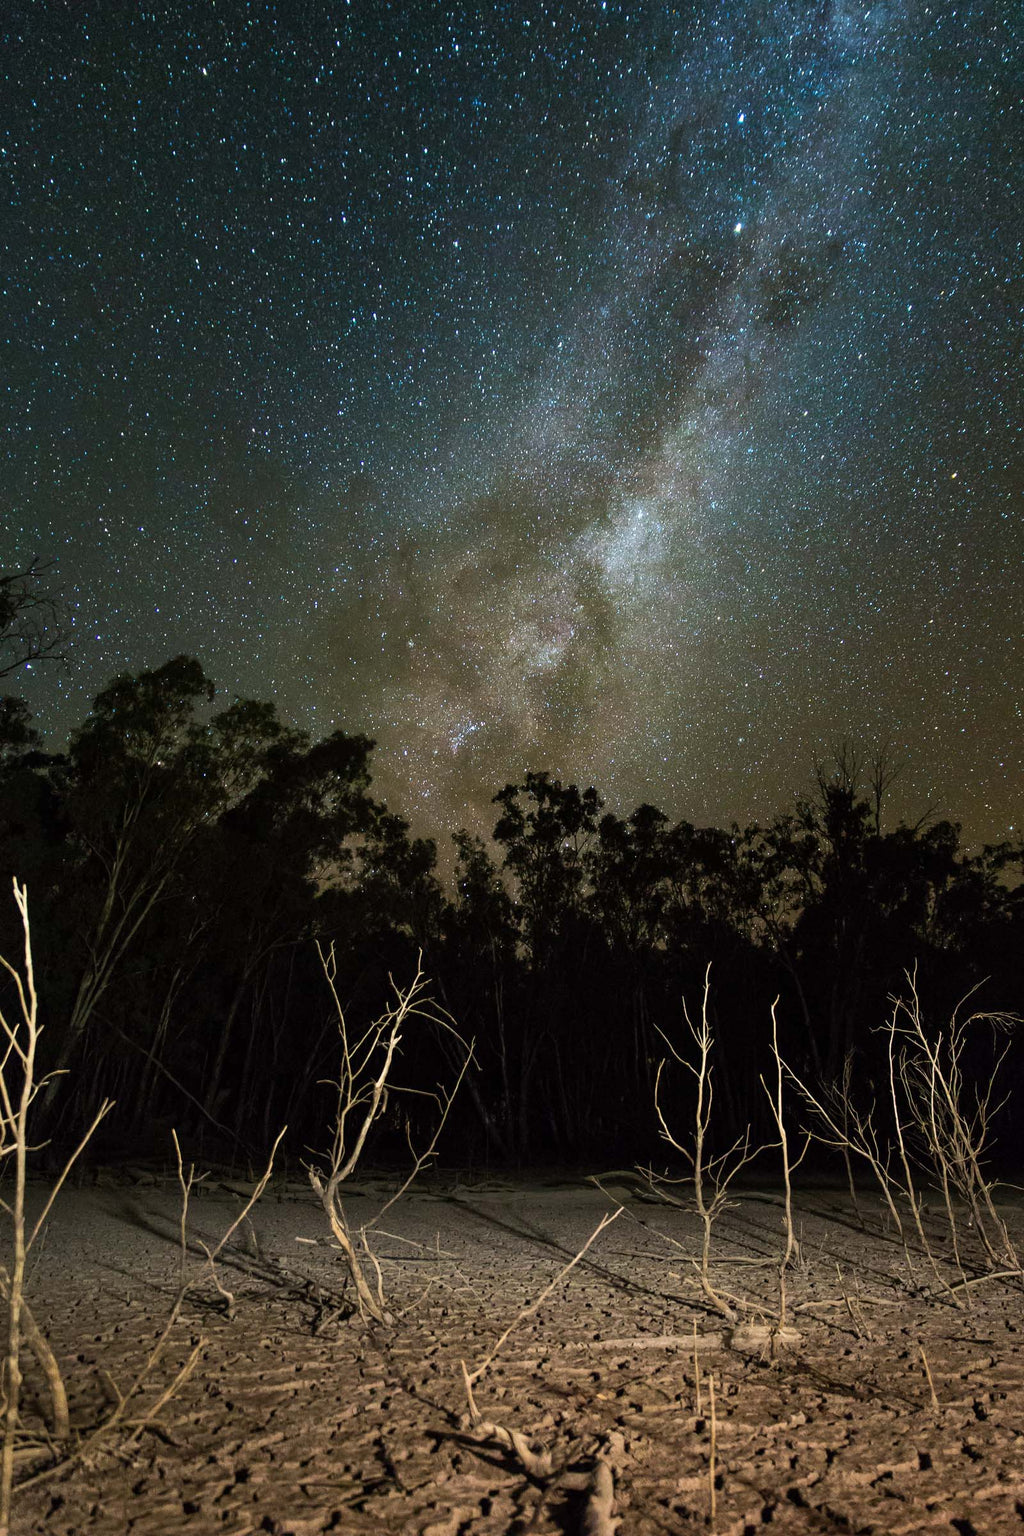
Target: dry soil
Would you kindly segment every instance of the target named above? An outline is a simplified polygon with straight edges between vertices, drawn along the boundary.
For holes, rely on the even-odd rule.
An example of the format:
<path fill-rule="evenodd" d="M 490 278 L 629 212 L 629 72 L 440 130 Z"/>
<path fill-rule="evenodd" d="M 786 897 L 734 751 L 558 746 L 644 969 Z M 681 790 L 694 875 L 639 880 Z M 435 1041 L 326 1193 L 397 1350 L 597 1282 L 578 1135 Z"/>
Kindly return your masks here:
<path fill-rule="evenodd" d="M 62 1195 L 34 1259 L 28 1296 L 55 1349 L 70 1390 L 77 1454 L 55 1471 L 43 1441 L 46 1402 L 38 1372 L 29 1365 L 24 1420 L 18 1475 L 44 1474 L 17 1494 L 13 1532 L 53 1536 L 225 1536 L 411 1532 L 421 1536 L 586 1532 L 593 1536 L 702 1532 L 961 1533 L 1024 1532 L 1024 1295 L 1019 1284 L 989 1277 L 949 1294 L 920 1258 L 908 1263 L 877 1202 L 819 1188 L 799 1195 L 795 1224 L 802 1251 L 787 1284 L 791 1335 L 775 1336 L 783 1211 L 773 1192 L 747 1193 L 717 1226 L 712 1277 L 737 1319 L 716 1315 L 697 1284 L 698 1224 L 692 1211 L 642 1200 L 627 1180 L 607 1180 L 611 1198 L 585 1180 L 453 1181 L 404 1198 L 373 1238 L 394 1323 L 381 1329 L 352 1318 L 340 1256 L 312 1192 L 294 1183 L 272 1186 L 217 1272 L 234 1305 L 202 1277 L 117 1433 L 89 1437 L 134 1379 L 162 1330 L 179 1285 L 178 1200 L 174 1183 L 138 1169 Z M 618 1197 L 625 1209 L 539 1308 L 521 1320 L 476 1384 L 473 1417 L 461 1366 L 474 1372 L 506 1329 L 574 1255 Z M 191 1206 L 190 1239 L 215 1242 L 242 1203 L 230 1180 L 213 1180 Z M 356 1228 L 375 1212 L 388 1181 L 365 1179 L 347 1205 Z M 156 1412 L 157 1403 L 198 1344 L 193 1373 Z M 1005 1212 L 1019 1240 L 1022 1210 L 1011 1202 Z"/>

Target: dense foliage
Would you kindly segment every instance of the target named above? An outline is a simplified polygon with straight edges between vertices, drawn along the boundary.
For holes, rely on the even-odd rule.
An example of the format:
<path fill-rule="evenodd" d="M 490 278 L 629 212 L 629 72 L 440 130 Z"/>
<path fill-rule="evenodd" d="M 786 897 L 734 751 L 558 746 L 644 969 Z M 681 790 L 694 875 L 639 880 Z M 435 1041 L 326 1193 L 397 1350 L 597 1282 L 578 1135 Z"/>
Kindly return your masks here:
<path fill-rule="evenodd" d="M 891 766 L 883 753 L 864 776 L 845 750 L 791 811 L 760 827 L 697 828 L 644 804 L 623 818 L 606 811 L 598 794 L 533 771 L 496 794 L 493 842 L 457 834 L 454 886 L 439 879 L 435 847 L 371 796 L 371 740 L 338 732 L 317 743 L 282 724 L 272 705 L 242 700 L 216 710 L 213 686 L 196 661 L 181 656 L 153 671 L 112 681 L 61 755 L 44 752 L 23 703 L 0 700 L 0 887 L 16 874 L 29 885 L 50 1069 L 58 1069 L 40 1109 L 58 1146 L 74 1135 L 104 1094 L 118 1099 L 105 1133 L 120 1148 L 164 1149 L 169 1126 L 246 1159 L 287 1120 L 294 1154 L 323 1135 L 337 1030 L 313 939 L 335 942 L 340 997 L 357 1020 L 378 1012 L 389 982 L 410 979 L 419 951 L 437 998 L 476 1042 L 476 1061 L 448 1125 L 446 1156 L 462 1162 L 611 1162 L 659 1155 L 651 1095 L 666 1036 L 682 1046 L 681 999 L 697 1001 L 710 963 L 720 1136 L 730 1138 L 748 1124 L 770 1141 L 763 1089 L 770 1004 L 777 995 L 784 1053 L 809 1080 L 837 1081 L 852 1053 L 853 1082 L 866 1090 L 884 1069 L 877 1029 L 913 967 L 927 1017 L 938 1025 L 972 987 L 972 1008 L 1018 1009 L 1024 995 L 1024 844 L 965 852 L 952 822 L 885 826 L 885 795 Z M 446 1073 L 451 1040 L 441 1034 L 407 1041 L 404 1083 L 425 1091 Z M 383 1129 L 382 1155 L 430 1108 L 429 1098 L 396 1098 Z M 17 953 L 16 912 L 0 901 L 0 953 Z M 1005 1068 L 1012 1101 L 1024 1059 L 1015 1043 Z M 671 1085 L 682 1121 L 690 1088 L 683 1073 Z M 979 1031 L 975 1069 L 983 1074 L 993 1043 Z"/>

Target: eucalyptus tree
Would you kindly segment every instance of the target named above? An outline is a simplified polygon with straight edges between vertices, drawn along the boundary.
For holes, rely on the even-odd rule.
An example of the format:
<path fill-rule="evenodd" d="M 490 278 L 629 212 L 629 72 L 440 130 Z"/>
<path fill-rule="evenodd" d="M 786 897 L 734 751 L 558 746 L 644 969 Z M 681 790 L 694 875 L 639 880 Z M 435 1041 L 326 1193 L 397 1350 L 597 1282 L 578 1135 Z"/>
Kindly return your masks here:
<path fill-rule="evenodd" d="M 598 838 L 598 816 L 603 804 L 595 788 L 580 791 L 576 785 L 566 785 L 546 772 L 526 772 L 522 786 L 509 783 L 493 799 L 503 810 L 493 832 L 494 841 L 502 848 L 504 868 L 514 877 L 516 905 L 521 918 L 523 938 L 534 965 L 543 965 L 581 911 L 587 873 L 587 857 Z"/>
<path fill-rule="evenodd" d="M 53 1068 L 65 1070 L 83 1046 L 94 1014 L 155 904 L 167 893 L 191 841 L 218 808 L 220 787 L 211 767 L 211 746 L 196 710 L 213 700 L 214 688 L 197 661 L 181 656 L 150 672 L 120 677 L 98 695 L 86 721 L 71 737 L 63 786 L 63 809 L 68 829 L 70 870 L 63 895 L 75 905 L 68 917 L 73 931 L 77 977 Z M 53 1076 L 43 1099 L 47 1110 L 60 1080 Z"/>
<path fill-rule="evenodd" d="M 462 829 L 453 835 L 456 852 L 454 896 L 444 905 L 440 948 L 434 974 L 442 1001 L 468 1037 L 475 1039 L 475 1065 L 465 1079 L 465 1101 L 472 1105 L 488 1153 L 494 1152 L 505 1163 L 529 1156 L 526 1098 L 529 1074 L 521 1036 L 523 960 L 519 953 L 519 926 L 507 883 L 483 840 Z"/>
<path fill-rule="evenodd" d="M 353 882 L 356 849 L 370 834 L 383 809 L 370 799 L 370 761 L 374 743 L 367 737 L 337 731 L 317 742 L 280 724 L 272 706 L 242 700 L 212 724 L 225 750 L 225 776 L 244 768 L 244 778 L 203 841 L 200 863 L 213 919 L 204 967 L 206 1036 L 198 1045 L 203 1066 L 203 1108 L 212 1116 L 224 1095 L 233 1099 L 236 1127 L 245 1123 L 257 1098 L 270 1104 L 276 1071 L 287 1058 L 290 1075 L 302 1075 L 310 1060 L 308 1043 L 299 1038 L 290 1052 L 287 1032 L 298 1033 L 290 1017 L 289 962 L 284 1003 L 261 989 L 273 962 L 319 932 L 318 900 L 326 888 Z M 249 1027 L 240 1030 L 241 1007 L 249 998 Z"/>
<path fill-rule="evenodd" d="M 365 798 L 371 742 L 338 735 L 311 746 L 303 734 L 282 726 L 272 706 L 242 699 L 214 714 L 214 687 L 197 660 L 180 655 L 155 670 L 118 678 L 97 697 L 88 718 L 72 737 L 59 788 L 68 850 L 59 898 L 68 903 L 69 953 L 74 979 L 53 1066 L 60 1071 L 88 1047 L 99 1010 L 131 957 L 139 957 L 161 929 L 167 972 L 179 975 L 190 946 L 201 940 L 222 945 L 221 963 L 247 980 L 282 932 L 282 910 L 294 902 L 295 880 L 310 899 L 313 887 L 303 884 L 318 862 L 338 857 L 340 845 L 355 823 L 353 803 Z M 232 1034 L 230 1017 L 219 1033 L 203 1096 L 210 1099 L 225 1061 Z M 284 926 L 295 932 L 298 923 L 293 911 Z"/>
<path fill-rule="evenodd" d="M 504 872 L 509 876 L 525 962 L 524 984 L 519 1005 L 519 1144 L 545 1145 L 567 1159 L 581 1154 L 584 1147 L 601 1138 L 600 1101 L 615 1046 L 589 1009 L 591 969 L 601 941 L 586 899 L 589 886 L 589 859 L 598 841 L 598 819 L 603 803 L 596 789 L 566 785 L 546 772 L 527 772 L 521 785 L 507 784 L 494 800 L 503 809 L 492 835 L 502 851 Z"/>

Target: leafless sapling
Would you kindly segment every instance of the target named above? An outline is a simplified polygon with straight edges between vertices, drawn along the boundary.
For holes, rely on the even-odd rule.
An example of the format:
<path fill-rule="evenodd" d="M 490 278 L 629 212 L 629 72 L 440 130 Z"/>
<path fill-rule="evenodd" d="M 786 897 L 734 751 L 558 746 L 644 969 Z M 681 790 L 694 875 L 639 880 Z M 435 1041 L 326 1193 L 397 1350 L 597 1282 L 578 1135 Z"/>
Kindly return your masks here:
<path fill-rule="evenodd" d="M 352 1279 L 360 1317 L 388 1326 L 393 1320 L 387 1306 L 381 1267 L 368 1238 L 372 1230 L 436 1155 L 437 1144 L 456 1093 L 473 1059 L 473 1042 L 465 1043 L 451 1018 L 430 999 L 420 960 L 413 981 L 403 989 L 392 981 L 392 998 L 382 1014 L 358 1034 L 350 1027 L 337 990 L 337 963 L 333 944 L 326 950 L 318 944 L 318 954 L 336 1014 L 340 1045 L 334 1117 L 330 1145 L 319 1166 L 314 1162 L 307 1164 L 308 1177 L 321 1202 Z M 431 1093 L 439 1112 L 427 1145 L 418 1152 L 409 1139 L 411 1170 L 372 1219 L 354 1230 L 345 1209 L 343 1191 L 364 1153 L 369 1136 L 386 1109 L 389 1095 L 398 1091 L 393 1078 L 406 1031 L 414 1024 L 445 1032 L 458 1042 L 463 1057 L 453 1087 Z"/>

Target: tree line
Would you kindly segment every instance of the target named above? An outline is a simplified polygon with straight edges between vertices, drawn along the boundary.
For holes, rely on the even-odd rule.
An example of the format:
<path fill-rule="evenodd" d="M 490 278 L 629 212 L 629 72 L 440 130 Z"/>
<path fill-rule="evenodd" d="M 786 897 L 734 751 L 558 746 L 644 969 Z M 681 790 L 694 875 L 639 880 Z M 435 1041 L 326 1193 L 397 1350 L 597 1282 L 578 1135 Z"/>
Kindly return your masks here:
<path fill-rule="evenodd" d="M 273 704 L 243 699 L 218 710 L 212 683 L 196 660 L 182 656 L 104 688 L 62 753 L 47 752 L 19 698 L 0 701 L 0 954 L 18 955 L 17 913 L 7 897 L 13 874 L 28 884 L 50 1082 L 40 1108 L 42 1128 L 58 1147 L 74 1137 L 104 1096 L 118 1100 L 103 1135 L 118 1148 L 163 1152 L 172 1124 L 207 1147 L 244 1160 L 258 1155 L 285 1121 L 296 1157 L 330 1121 L 337 1024 L 315 944 L 334 944 L 337 995 L 352 1018 L 370 1020 L 421 960 L 437 1000 L 475 1042 L 475 1059 L 447 1125 L 445 1156 L 478 1166 L 658 1159 L 653 1080 L 670 1041 L 685 1054 L 682 999 L 698 1004 L 708 965 L 716 1042 L 716 1131 L 727 1141 L 748 1127 L 770 1141 L 764 1090 L 771 1006 L 776 997 L 783 1052 L 809 1081 L 826 1084 L 850 1072 L 851 1092 L 869 1093 L 886 1069 L 879 1028 L 909 969 L 936 1030 L 969 992 L 970 1008 L 1017 1009 L 1024 990 L 1024 843 L 965 850 L 954 822 L 885 825 L 885 798 L 893 764 L 884 752 L 864 773 L 848 748 L 816 773 L 811 790 L 765 826 L 697 827 L 643 804 L 624 817 L 607 810 L 599 794 L 534 771 L 497 792 L 492 839 L 456 833 L 454 883 L 440 880 L 436 846 L 372 795 L 372 740 L 338 731 L 316 741 L 281 722 Z M 397 1153 L 431 1109 L 430 1090 L 454 1068 L 452 1037 L 437 1029 L 406 1039 L 402 1085 L 385 1118 L 378 1156 Z M 1020 1090 L 1024 1058 L 1015 1042 L 1004 1065 L 1003 1149 L 1012 1158 L 1013 1093 Z M 982 1082 L 999 1045 L 979 1030 L 970 1066 Z M 684 1120 L 692 1086 L 679 1072 L 671 1087 Z"/>

